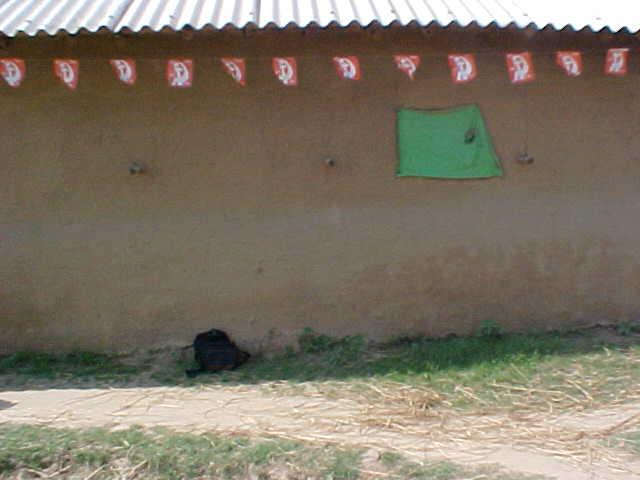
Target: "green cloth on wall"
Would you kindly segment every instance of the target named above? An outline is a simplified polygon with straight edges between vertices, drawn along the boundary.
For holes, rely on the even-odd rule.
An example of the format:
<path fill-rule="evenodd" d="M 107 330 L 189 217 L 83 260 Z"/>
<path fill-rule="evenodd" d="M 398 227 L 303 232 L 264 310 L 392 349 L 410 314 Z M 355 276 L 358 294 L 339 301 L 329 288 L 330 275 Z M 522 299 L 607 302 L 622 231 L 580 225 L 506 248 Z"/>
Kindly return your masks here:
<path fill-rule="evenodd" d="M 470 105 L 446 109 L 430 110 L 419 110 L 401 109 L 397 115 L 397 129 L 398 159 L 397 176 L 414 176 L 457 179 L 484 178 L 502 176 L 503 172 L 479 109 L 476 105 Z"/>

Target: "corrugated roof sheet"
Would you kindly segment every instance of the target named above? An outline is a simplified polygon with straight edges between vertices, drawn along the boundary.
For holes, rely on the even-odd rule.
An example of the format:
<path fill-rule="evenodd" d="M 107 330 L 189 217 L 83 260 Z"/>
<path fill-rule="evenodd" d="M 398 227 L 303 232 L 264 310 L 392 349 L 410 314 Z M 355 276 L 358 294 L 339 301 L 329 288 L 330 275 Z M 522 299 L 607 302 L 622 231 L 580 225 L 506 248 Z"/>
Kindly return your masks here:
<path fill-rule="evenodd" d="M 354 23 L 364 26 L 414 23 L 424 26 L 436 23 L 441 26 L 457 24 L 463 27 L 474 24 L 484 27 L 494 24 L 500 27 L 515 26 L 520 28 L 531 27 L 541 29 L 550 26 L 558 30 L 568 27 L 578 30 L 585 28 L 597 31 L 607 28 L 614 32 L 625 29 L 632 33 L 640 31 L 640 8 L 637 0 L 374 0 L 0 0 L 0 32 L 12 37 L 22 32 L 32 36 L 42 31 L 52 35 L 62 31 L 74 34 L 81 30 L 93 32 L 103 28 L 116 33 L 125 30 L 136 32 L 146 29 L 157 31 L 167 28 L 178 30 L 188 27 L 199 29 L 210 26 L 218 29 L 228 26 L 243 28 L 251 24 L 261 28 L 272 25 L 283 27 L 293 24 L 302 28 L 314 24 L 324 27 L 331 25 L 345 26 Z"/>

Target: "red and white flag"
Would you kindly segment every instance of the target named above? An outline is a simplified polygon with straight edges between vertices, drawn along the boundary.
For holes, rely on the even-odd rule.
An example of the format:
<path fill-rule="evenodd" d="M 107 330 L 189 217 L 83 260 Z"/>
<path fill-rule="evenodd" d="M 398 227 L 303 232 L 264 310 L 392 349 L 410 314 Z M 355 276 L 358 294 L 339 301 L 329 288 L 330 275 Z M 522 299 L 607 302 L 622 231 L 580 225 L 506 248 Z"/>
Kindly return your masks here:
<path fill-rule="evenodd" d="M 629 48 L 614 48 L 607 51 L 605 63 L 605 71 L 606 75 L 623 76 L 627 74 L 628 66 L 628 56 Z"/>
<path fill-rule="evenodd" d="M 510 53 L 506 54 L 506 62 L 510 80 L 512 84 L 526 83 L 535 80 L 535 73 L 532 59 L 529 52 L 522 52 L 520 53 Z"/>
<path fill-rule="evenodd" d="M 2 58 L 0 61 L 0 73 L 6 82 L 11 87 L 16 88 L 20 86 L 26 74 L 26 68 L 24 60 L 15 58 Z"/>
<path fill-rule="evenodd" d="M 477 69 L 474 56 L 471 54 L 450 54 L 448 57 L 448 63 L 450 67 L 452 82 L 458 84 L 466 83 L 475 79 L 477 75 Z"/>
<path fill-rule="evenodd" d="M 110 63 L 118 79 L 123 83 L 127 85 L 134 85 L 137 79 L 136 62 L 132 59 L 111 59 Z"/>
<path fill-rule="evenodd" d="M 581 75 L 583 70 L 582 66 L 582 62 L 581 53 L 576 51 L 557 51 L 556 54 L 556 64 L 564 71 L 567 76 L 572 77 L 576 77 Z"/>
<path fill-rule="evenodd" d="M 398 69 L 403 72 L 412 80 L 413 80 L 416 72 L 420 64 L 420 57 L 416 55 L 395 55 L 394 60 Z"/>
<path fill-rule="evenodd" d="M 62 82 L 66 86 L 71 90 L 75 90 L 78 84 L 79 78 L 79 61 L 71 59 L 54 59 L 54 73 Z"/>
<path fill-rule="evenodd" d="M 359 61 L 357 57 L 353 56 L 348 56 L 346 57 L 333 57 L 333 62 L 339 77 L 343 79 L 354 80 L 361 80 L 361 71 Z"/>
<path fill-rule="evenodd" d="M 194 68 L 192 59 L 171 59 L 167 61 L 167 68 L 166 75 L 168 84 L 170 87 L 181 88 L 188 88 L 192 86 L 193 82 L 193 72 Z"/>
<path fill-rule="evenodd" d="M 274 57 L 272 60 L 272 66 L 274 74 L 280 81 L 283 84 L 287 86 L 297 86 L 298 84 L 297 64 L 295 57 Z"/>
<path fill-rule="evenodd" d="M 242 86 L 245 86 L 246 82 L 246 73 L 245 60 L 242 58 L 221 58 L 221 63 L 224 69 L 233 79 L 237 83 Z"/>

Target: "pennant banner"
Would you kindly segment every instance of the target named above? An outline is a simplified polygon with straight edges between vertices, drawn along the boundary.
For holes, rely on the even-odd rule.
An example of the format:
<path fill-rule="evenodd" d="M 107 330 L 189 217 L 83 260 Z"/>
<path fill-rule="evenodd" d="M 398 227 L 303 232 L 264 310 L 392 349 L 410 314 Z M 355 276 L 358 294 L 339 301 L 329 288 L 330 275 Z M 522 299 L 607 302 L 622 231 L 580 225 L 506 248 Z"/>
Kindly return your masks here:
<path fill-rule="evenodd" d="M 298 81 L 297 66 L 296 59 L 292 57 L 274 57 L 272 61 L 272 66 L 274 74 L 280 81 L 282 83 L 287 86 L 298 86 Z"/>
<path fill-rule="evenodd" d="M 510 80 L 512 84 L 526 83 L 535 80 L 535 74 L 532 60 L 529 52 L 523 52 L 521 53 L 510 53 L 506 55 L 506 62 Z"/>
<path fill-rule="evenodd" d="M 564 71 L 567 76 L 572 77 L 576 77 L 582 75 L 582 62 L 581 53 L 576 51 L 560 51 L 556 53 L 556 62 L 559 67 Z"/>
<path fill-rule="evenodd" d="M 170 59 L 167 63 L 167 70 L 166 74 L 169 87 L 181 88 L 189 88 L 192 86 L 193 78 L 193 61 L 190 59 Z"/>
<path fill-rule="evenodd" d="M 395 55 L 394 60 L 398 69 L 403 72 L 412 80 L 413 80 L 416 72 L 420 64 L 420 57 L 416 55 Z"/>
<path fill-rule="evenodd" d="M 237 83 L 242 86 L 246 86 L 246 73 L 245 60 L 242 58 L 222 58 L 221 63 L 224 69 L 231 77 Z"/>
<path fill-rule="evenodd" d="M 26 74 L 26 68 L 24 60 L 15 58 L 4 58 L 0 60 L 0 73 L 8 85 L 13 88 L 16 88 L 20 86 Z"/>
<path fill-rule="evenodd" d="M 110 62 L 118 79 L 123 83 L 127 85 L 134 85 L 137 79 L 136 65 L 135 60 L 131 59 L 111 59 Z"/>
<path fill-rule="evenodd" d="M 79 76 L 79 61 L 71 59 L 54 59 L 54 73 L 61 81 L 65 86 L 71 90 L 75 90 L 78 84 Z"/>
<path fill-rule="evenodd" d="M 343 79 L 354 80 L 361 80 L 361 72 L 358 58 L 354 56 L 348 56 L 346 57 L 333 57 L 333 62 L 339 77 Z"/>
<path fill-rule="evenodd" d="M 517 53 L 506 53 L 505 58 L 509 79 L 512 84 L 520 84 L 534 81 L 536 77 L 532 54 L 526 51 Z M 166 79 L 169 87 L 184 88 L 193 87 L 194 61 L 190 59 L 168 59 L 166 65 Z M 452 82 L 458 84 L 470 82 L 477 78 L 478 72 L 474 55 L 454 53 L 447 56 Z M 297 86 L 299 81 L 296 57 L 272 57 L 272 70 L 277 80 L 286 86 Z M 24 59 L 16 58 L 0 58 L 0 74 L 6 83 L 13 88 L 20 87 L 26 75 L 26 63 Z M 623 76 L 628 74 L 630 48 L 612 48 L 607 50 L 604 65 L 604 73 L 608 75 Z M 53 73 L 69 89 L 76 90 L 79 80 L 79 59 L 53 59 Z M 580 51 L 555 51 L 555 64 L 569 77 L 580 77 L 583 73 L 583 59 Z M 332 58 L 334 67 L 339 77 L 348 80 L 361 80 L 362 74 L 358 56 L 337 56 Z M 109 60 L 117 79 L 126 85 L 135 85 L 137 78 L 136 60 L 129 58 Z M 244 58 L 230 58 L 219 58 L 224 71 L 240 86 L 246 86 L 246 62 Z M 392 55 L 395 66 L 411 80 L 414 80 L 422 58 L 418 55 L 398 55 Z"/>
<path fill-rule="evenodd" d="M 466 83 L 475 79 L 477 75 L 477 69 L 474 56 L 470 54 L 452 54 L 448 56 L 448 61 L 451 72 L 452 81 L 457 84 Z"/>
<path fill-rule="evenodd" d="M 623 76 L 627 74 L 628 66 L 628 56 L 629 48 L 614 48 L 607 51 L 605 62 L 605 73 L 608 75 L 619 76 Z"/>

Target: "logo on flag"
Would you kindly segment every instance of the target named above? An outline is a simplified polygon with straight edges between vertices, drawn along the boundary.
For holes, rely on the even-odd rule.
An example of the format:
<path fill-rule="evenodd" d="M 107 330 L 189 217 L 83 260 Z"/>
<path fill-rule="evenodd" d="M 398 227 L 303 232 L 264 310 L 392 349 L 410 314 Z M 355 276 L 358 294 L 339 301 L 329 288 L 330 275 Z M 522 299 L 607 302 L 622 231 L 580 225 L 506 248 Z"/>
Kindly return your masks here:
<path fill-rule="evenodd" d="M 137 77 L 136 66 L 135 60 L 131 59 L 111 59 L 110 62 L 118 79 L 123 83 L 127 85 L 134 85 L 136 81 Z"/>
<path fill-rule="evenodd" d="M 79 70 L 79 61 L 70 59 L 54 59 L 54 73 L 62 82 L 66 86 L 71 90 L 75 90 L 78 84 Z"/>
<path fill-rule="evenodd" d="M 221 61 L 223 67 L 226 72 L 233 78 L 235 82 L 244 87 L 246 83 L 245 80 L 245 60 L 241 58 L 222 58 Z"/>
<path fill-rule="evenodd" d="M 354 56 L 348 56 L 346 57 L 334 57 L 333 59 L 334 65 L 338 74 L 342 79 L 355 80 L 361 80 L 361 74 L 359 62 L 358 58 Z"/>
<path fill-rule="evenodd" d="M 193 61 L 190 59 L 172 59 L 167 61 L 167 79 L 169 87 L 184 88 L 188 88 L 192 86 L 193 78 Z"/>
<path fill-rule="evenodd" d="M 452 81 L 457 84 L 466 83 L 475 79 L 477 75 L 477 69 L 474 56 L 470 54 L 450 54 L 448 57 L 448 63 L 450 67 Z"/>
<path fill-rule="evenodd" d="M 272 64 L 274 74 L 279 80 L 282 83 L 287 86 L 297 86 L 298 84 L 297 66 L 296 59 L 292 57 L 273 57 Z"/>
<path fill-rule="evenodd" d="M 529 82 L 535 80 L 535 74 L 531 57 L 530 52 L 524 52 L 520 53 L 510 53 L 506 55 L 506 61 L 510 79 L 512 84 L 517 84 Z"/>
<path fill-rule="evenodd" d="M 580 76 L 582 73 L 582 60 L 580 52 L 572 51 L 557 51 L 556 54 L 556 64 L 564 71 L 567 76 L 574 77 Z"/>
<path fill-rule="evenodd" d="M 395 55 L 394 60 L 398 69 L 403 72 L 412 80 L 413 80 L 416 72 L 420 64 L 420 57 L 416 55 Z"/>
<path fill-rule="evenodd" d="M 16 88 L 20 86 L 26 74 L 26 68 L 24 60 L 15 58 L 4 58 L 0 60 L 0 73 L 6 82 L 11 87 Z"/>
<path fill-rule="evenodd" d="M 627 74 L 628 48 L 614 48 L 607 51 L 605 63 L 605 71 L 606 75 L 623 76 Z"/>

